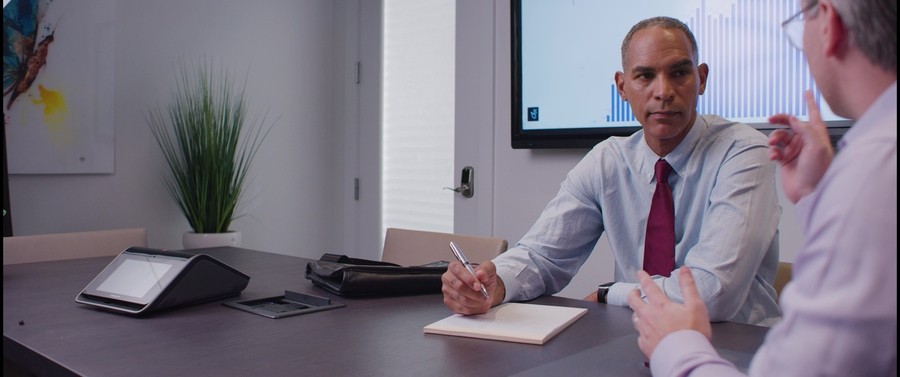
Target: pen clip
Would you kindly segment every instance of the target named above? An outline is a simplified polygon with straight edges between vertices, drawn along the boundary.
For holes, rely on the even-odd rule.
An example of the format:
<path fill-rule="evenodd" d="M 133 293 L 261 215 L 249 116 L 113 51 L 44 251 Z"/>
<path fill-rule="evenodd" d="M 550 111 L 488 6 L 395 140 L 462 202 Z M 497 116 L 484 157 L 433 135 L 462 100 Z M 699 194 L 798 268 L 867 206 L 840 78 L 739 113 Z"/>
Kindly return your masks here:
<path fill-rule="evenodd" d="M 455 243 L 451 241 L 449 244 L 450 244 L 450 248 L 457 260 L 464 265 L 470 265 L 470 264 L 468 260 L 461 250 Z"/>

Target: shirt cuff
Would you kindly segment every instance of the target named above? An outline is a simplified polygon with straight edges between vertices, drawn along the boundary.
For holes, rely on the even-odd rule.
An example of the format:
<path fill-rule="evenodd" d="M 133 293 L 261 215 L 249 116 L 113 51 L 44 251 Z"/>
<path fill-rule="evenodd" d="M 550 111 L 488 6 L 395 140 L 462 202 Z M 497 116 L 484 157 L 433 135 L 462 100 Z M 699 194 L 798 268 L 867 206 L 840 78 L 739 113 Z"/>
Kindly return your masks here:
<path fill-rule="evenodd" d="M 513 297 L 518 297 L 521 293 L 518 281 L 516 280 L 515 276 L 511 271 L 511 269 L 506 268 L 502 269 L 498 269 L 496 273 L 498 278 L 503 282 L 505 293 L 504 297 L 502 302 L 507 302 L 512 301 Z"/>
<path fill-rule="evenodd" d="M 678 330 L 664 337 L 658 344 L 650 358 L 650 365 L 651 371 L 654 376 L 686 375 L 693 372 L 699 372 L 698 375 L 706 375 L 705 372 L 712 372 L 714 368 L 721 377 L 724 369 L 728 375 L 737 372 L 732 364 L 719 356 L 717 352 L 706 337 L 698 331 L 692 330 Z M 714 367 L 703 371 L 697 370 L 704 366 Z"/>
<path fill-rule="evenodd" d="M 638 288 L 638 284 L 632 283 L 617 282 L 608 288 L 606 299 L 607 304 L 622 306 L 628 306 L 627 298 L 631 291 Z"/>

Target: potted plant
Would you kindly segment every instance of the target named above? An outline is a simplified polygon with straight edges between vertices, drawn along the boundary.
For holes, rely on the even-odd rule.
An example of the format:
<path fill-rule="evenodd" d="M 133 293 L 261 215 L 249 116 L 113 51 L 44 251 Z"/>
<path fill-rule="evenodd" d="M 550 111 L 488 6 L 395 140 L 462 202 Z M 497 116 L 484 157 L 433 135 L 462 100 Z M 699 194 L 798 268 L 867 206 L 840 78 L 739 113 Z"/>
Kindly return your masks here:
<path fill-rule="evenodd" d="M 225 245 L 240 246 L 240 233 L 230 229 L 231 221 L 238 217 L 236 211 L 252 161 L 272 126 L 264 127 L 267 116 L 257 117 L 251 122 L 246 122 L 246 80 L 238 89 L 225 69 L 218 69 L 208 61 L 202 61 L 192 68 L 182 61 L 176 70 L 176 86 L 171 100 L 165 110 L 156 105 L 145 117 L 164 155 L 169 169 L 163 180 L 169 192 L 188 221 L 192 230 L 185 232 L 183 242 L 186 249 Z"/>

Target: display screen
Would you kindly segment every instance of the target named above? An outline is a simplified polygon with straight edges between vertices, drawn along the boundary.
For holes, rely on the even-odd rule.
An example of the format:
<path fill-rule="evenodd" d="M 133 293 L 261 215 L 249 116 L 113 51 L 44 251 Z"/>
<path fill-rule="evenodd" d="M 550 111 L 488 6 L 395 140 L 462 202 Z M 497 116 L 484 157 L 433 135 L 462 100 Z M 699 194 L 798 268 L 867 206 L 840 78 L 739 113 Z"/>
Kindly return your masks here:
<path fill-rule="evenodd" d="M 135 297 L 143 297 L 153 288 L 161 289 L 161 279 L 172 266 L 168 264 L 149 261 L 138 261 L 131 259 L 126 259 L 112 274 L 97 287 L 97 290 L 113 294 L 130 296 Z"/>
<path fill-rule="evenodd" d="M 663 15 L 680 19 L 692 30 L 698 43 L 699 63 L 707 63 L 710 68 L 705 94 L 700 97 L 698 108 L 699 114 L 714 114 L 764 130 L 777 128 L 766 121 L 768 117 L 777 113 L 789 113 L 804 119 L 809 111 L 803 99 L 803 91 L 812 89 L 830 131 L 840 133 L 849 128 L 850 122 L 833 114 L 815 86 L 802 51 L 792 46 L 781 30 L 781 22 L 798 12 L 800 2 L 777 0 L 645 0 L 638 6 L 632 3 L 596 0 L 551 1 L 541 0 L 511 0 L 512 52 L 512 148 L 588 148 L 610 136 L 627 136 L 641 128 L 627 102 L 620 97 L 615 86 L 614 73 L 622 70 L 621 43 L 630 28 L 641 19 Z"/>
<path fill-rule="evenodd" d="M 84 292 L 91 295 L 143 305 L 149 303 L 163 291 L 186 265 L 187 260 L 175 257 L 160 255 L 137 253 L 126 251 L 121 254 L 114 260 L 86 287 Z"/>

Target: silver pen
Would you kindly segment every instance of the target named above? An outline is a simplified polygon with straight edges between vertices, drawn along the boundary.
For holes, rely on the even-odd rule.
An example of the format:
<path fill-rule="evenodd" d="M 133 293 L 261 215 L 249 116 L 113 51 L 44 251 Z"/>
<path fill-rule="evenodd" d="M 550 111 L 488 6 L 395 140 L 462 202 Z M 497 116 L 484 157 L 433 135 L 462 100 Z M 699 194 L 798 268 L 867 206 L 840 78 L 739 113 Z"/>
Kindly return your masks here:
<path fill-rule="evenodd" d="M 462 251 L 455 243 L 451 241 L 450 246 L 451 250 L 458 261 L 474 276 L 476 276 L 476 272 L 474 268 Z M 485 284 L 481 284 L 481 291 L 485 298 L 489 298 L 489 295 L 484 285 Z"/>

